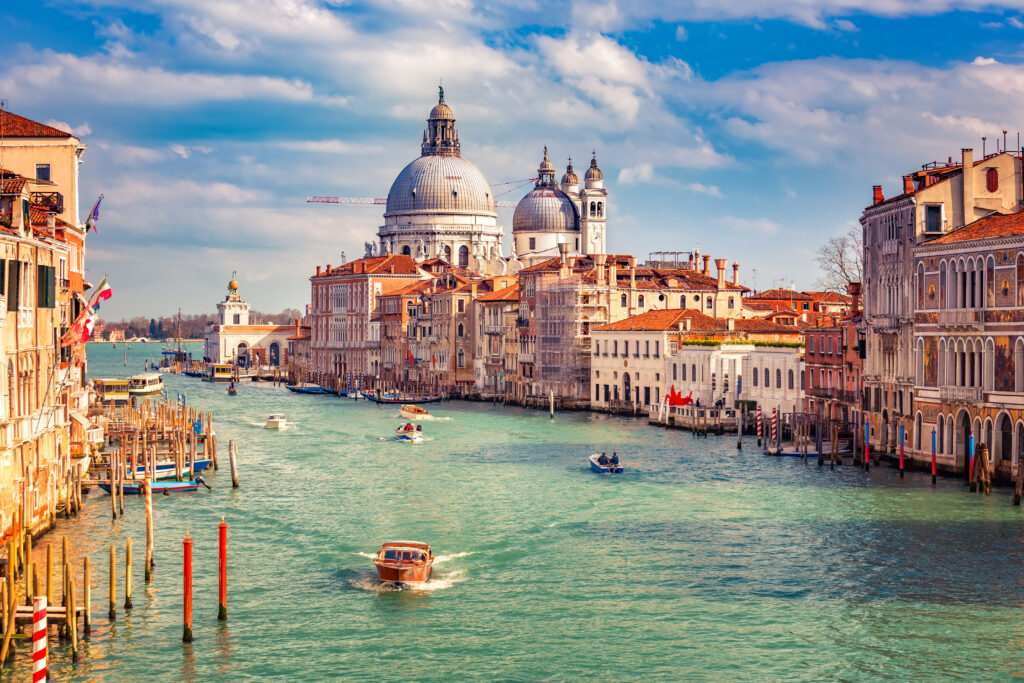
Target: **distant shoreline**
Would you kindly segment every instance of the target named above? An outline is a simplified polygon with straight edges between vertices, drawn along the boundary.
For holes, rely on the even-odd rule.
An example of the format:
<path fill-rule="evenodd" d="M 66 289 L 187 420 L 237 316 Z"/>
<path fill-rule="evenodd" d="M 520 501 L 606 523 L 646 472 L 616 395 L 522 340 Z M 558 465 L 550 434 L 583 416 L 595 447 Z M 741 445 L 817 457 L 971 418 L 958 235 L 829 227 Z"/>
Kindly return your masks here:
<path fill-rule="evenodd" d="M 115 342 L 94 340 L 90 340 L 87 344 L 101 344 L 124 343 L 151 344 L 162 344 L 167 343 L 176 344 L 178 339 L 159 340 L 151 340 L 147 342 L 134 341 L 128 340 Z M 183 338 L 181 343 L 194 342 L 202 342 L 205 340 L 201 338 L 191 339 Z"/>

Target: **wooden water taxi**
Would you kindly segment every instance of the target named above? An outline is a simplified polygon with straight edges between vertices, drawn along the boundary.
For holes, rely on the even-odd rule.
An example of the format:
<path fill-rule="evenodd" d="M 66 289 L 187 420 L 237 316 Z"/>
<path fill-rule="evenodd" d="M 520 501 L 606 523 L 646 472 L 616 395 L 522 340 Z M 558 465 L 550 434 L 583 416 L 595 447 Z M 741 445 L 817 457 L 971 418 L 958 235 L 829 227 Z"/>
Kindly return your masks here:
<path fill-rule="evenodd" d="M 411 420 L 433 419 L 429 411 L 419 406 L 406 404 L 401 406 L 399 412 L 402 417 Z"/>
<path fill-rule="evenodd" d="M 430 578 L 434 557 L 428 544 L 406 541 L 384 542 L 374 560 L 378 576 L 382 582 L 401 585 L 401 584 L 422 583 Z"/>
<path fill-rule="evenodd" d="M 601 454 L 594 453 L 589 458 L 590 466 L 593 471 L 601 473 L 622 473 L 624 468 L 618 463 L 613 463 L 609 460 L 606 464 L 600 463 Z"/>

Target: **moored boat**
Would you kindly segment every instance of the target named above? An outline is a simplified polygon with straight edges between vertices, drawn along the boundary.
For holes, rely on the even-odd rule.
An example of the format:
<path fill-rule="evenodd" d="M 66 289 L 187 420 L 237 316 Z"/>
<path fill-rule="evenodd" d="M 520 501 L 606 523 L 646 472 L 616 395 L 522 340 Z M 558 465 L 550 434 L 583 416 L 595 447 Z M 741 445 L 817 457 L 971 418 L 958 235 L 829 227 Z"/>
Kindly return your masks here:
<path fill-rule="evenodd" d="M 589 458 L 590 466 L 593 471 L 601 473 L 622 473 L 624 468 L 618 463 L 613 463 L 609 461 L 606 465 L 600 462 L 601 454 L 594 453 Z"/>
<path fill-rule="evenodd" d="M 282 429 L 286 428 L 287 424 L 286 416 L 283 414 L 270 414 L 266 419 L 264 426 L 269 429 Z"/>
<path fill-rule="evenodd" d="M 400 408 L 399 412 L 402 417 L 411 420 L 415 420 L 432 419 L 433 416 L 429 413 L 429 411 L 419 406 L 406 404 L 403 404 Z"/>
<path fill-rule="evenodd" d="M 152 481 L 152 490 L 153 494 L 158 494 L 174 492 L 189 492 L 196 491 L 200 485 L 198 481 L 184 481 L 164 480 L 164 481 Z M 142 493 L 144 484 L 142 481 L 130 483 L 126 481 L 123 485 L 125 494 L 137 494 Z M 111 488 L 110 483 L 100 483 L 99 487 L 110 494 Z"/>
<path fill-rule="evenodd" d="M 173 460 L 161 460 L 156 463 L 154 475 L 157 480 L 175 478 L 175 464 Z M 197 473 L 201 472 L 209 467 L 213 459 L 197 459 L 193 466 L 193 471 Z M 145 478 L 146 474 L 144 465 L 139 465 L 136 469 L 136 478 L 140 479 Z M 181 469 L 181 474 L 184 478 L 188 476 L 188 467 L 186 466 Z M 128 477 L 131 477 L 130 467 L 126 467 L 125 471 Z"/>
<path fill-rule="evenodd" d="M 374 560 L 378 576 L 382 582 L 394 584 L 402 584 L 421 583 L 428 580 L 431 574 L 434 557 L 428 544 L 408 541 L 384 542 Z"/>
<path fill-rule="evenodd" d="M 429 395 L 419 396 L 405 395 L 397 393 L 380 393 L 369 395 L 364 393 L 364 397 L 379 404 L 410 404 L 435 403 L 444 400 L 442 396 L 438 395 Z"/>
<path fill-rule="evenodd" d="M 319 385 L 304 383 L 304 384 L 287 385 L 288 390 L 296 393 L 315 394 L 323 394 L 328 393 Z"/>

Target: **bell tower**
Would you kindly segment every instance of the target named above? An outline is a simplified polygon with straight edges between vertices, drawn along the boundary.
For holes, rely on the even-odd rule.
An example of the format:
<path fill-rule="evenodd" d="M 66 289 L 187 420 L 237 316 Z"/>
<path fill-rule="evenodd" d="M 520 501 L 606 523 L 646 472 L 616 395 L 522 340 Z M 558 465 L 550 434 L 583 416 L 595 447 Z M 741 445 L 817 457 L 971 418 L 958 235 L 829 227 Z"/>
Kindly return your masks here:
<path fill-rule="evenodd" d="M 604 186 L 603 175 L 602 171 L 598 168 L 595 151 L 590 162 L 590 166 L 585 173 L 584 188 L 580 193 L 581 237 L 581 252 L 586 255 L 606 253 L 606 227 L 608 200 L 608 193 Z"/>
<path fill-rule="evenodd" d="M 219 323 L 221 326 L 230 325 L 249 325 L 249 316 L 250 304 L 242 300 L 238 292 L 239 284 L 236 279 L 237 272 L 234 272 L 231 280 L 228 284 L 228 293 L 224 300 L 217 304 Z"/>

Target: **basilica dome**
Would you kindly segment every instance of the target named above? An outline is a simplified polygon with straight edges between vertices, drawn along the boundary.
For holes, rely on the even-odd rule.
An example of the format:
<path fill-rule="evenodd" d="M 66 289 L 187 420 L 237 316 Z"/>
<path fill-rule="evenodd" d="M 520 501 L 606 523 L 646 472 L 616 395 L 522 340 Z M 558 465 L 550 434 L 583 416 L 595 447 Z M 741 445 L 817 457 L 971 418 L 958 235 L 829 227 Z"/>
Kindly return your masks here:
<path fill-rule="evenodd" d="M 518 202 L 513 215 L 513 232 L 578 232 L 580 228 L 578 211 L 575 204 L 570 197 L 559 189 L 554 179 L 555 169 L 549 158 L 545 147 L 543 160 L 538 169 L 538 179 L 534 188 Z"/>
<path fill-rule="evenodd" d="M 442 213 L 495 213 L 495 205 L 490 186 L 481 172 L 470 162 L 460 156 L 448 155 L 426 154 L 414 160 L 401 171 L 391 187 L 387 199 L 385 217 L 407 214 Z"/>

